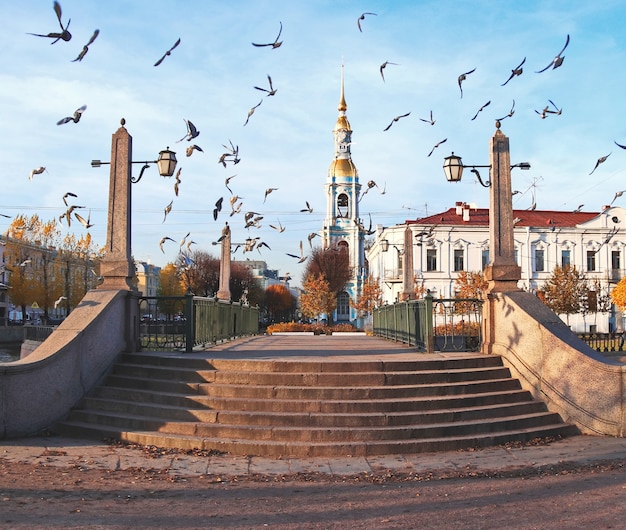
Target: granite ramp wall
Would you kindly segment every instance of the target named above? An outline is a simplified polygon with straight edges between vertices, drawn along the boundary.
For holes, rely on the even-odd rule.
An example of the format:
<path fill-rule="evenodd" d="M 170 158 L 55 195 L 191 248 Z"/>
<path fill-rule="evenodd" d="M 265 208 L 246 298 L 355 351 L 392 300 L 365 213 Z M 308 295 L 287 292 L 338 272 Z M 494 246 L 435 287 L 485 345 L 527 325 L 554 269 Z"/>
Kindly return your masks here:
<path fill-rule="evenodd" d="M 67 415 L 69 411 L 101 378 L 108 370 L 116 356 L 128 349 L 128 305 L 131 300 L 131 292 L 122 290 L 93 290 L 88 292 L 79 304 L 47 339 L 26 358 L 10 363 L 0 364 L 0 439 L 24 436 L 39 432 Z"/>

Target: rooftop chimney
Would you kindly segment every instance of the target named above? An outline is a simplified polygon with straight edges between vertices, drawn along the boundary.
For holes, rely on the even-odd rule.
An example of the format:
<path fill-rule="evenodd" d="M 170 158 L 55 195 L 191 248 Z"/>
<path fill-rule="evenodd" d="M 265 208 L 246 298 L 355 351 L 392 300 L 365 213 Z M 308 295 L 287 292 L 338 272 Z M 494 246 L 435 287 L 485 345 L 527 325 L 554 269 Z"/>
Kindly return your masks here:
<path fill-rule="evenodd" d="M 464 204 L 463 207 L 463 221 L 468 222 L 470 219 L 470 205 L 468 204 Z"/>

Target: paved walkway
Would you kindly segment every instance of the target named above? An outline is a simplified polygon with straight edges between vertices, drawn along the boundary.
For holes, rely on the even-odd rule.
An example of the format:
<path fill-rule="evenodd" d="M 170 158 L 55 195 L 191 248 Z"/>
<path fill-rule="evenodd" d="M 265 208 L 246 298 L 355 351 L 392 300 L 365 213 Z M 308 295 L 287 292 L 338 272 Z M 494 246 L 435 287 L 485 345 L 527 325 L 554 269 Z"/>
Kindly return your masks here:
<path fill-rule="evenodd" d="M 329 478 L 360 475 L 429 475 L 488 475 L 507 473 L 516 474 L 576 466 L 589 466 L 610 463 L 626 463 L 626 439 L 580 435 L 543 445 L 527 446 L 497 447 L 467 451 L 362 457 L 322 458 L 293 458 L 277 459 L 253 456 L 211 455 L 145 451 L 137 447 L 130 447 L 55 436 L 26 438 L 0 442 L 0 458 L 8 462 L 25 463 L 63 468 L 95 468 L 108 471 L 140 469 L 155 470 L 179 477 L 207 476 L 221 479 L 239 477 L 266 479 L 270 477 L 309 474 L 323 475 Z"/>

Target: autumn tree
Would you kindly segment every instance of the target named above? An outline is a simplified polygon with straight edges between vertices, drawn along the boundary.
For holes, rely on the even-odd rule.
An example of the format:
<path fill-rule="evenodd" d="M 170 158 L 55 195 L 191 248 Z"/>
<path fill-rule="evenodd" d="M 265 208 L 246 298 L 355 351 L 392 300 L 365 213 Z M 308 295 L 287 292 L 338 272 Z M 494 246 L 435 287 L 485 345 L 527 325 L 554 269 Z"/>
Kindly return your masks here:
<path fill-rule="evenodd" d="M 371 275 L 369 275 L 364 282 L 361 292 L 353 306 L 357 311 L 359 316 L 362 317 L 371 314 L 373 310 L 381 305 L 382 301 L 382 289 L 379 280 Z"/>
<path fill-rule="evenodd" d="M 336 306 L 336 294 L 331 290 L 330 285 L 323 275 L 311 274 L 305 278 L 303 285 L 303 291 L 300 296 L 300 304 L 303 315 L 309 318 L 317 318 L 322 314 L 331 315 Z"/>
<path fill-rule="evenodd" d="M 271 322 L 283 322 L 293 319 L 293 313 L 296 307 L 296 298 L 284 284 L 275 284 L 267 287 L 264 298 L 264 305 Z"/>
<path fill-rule="evenodd" d="M 545 283 L 543 289 L 543 299 L 545 304 L 553 311 L 558 314 L 566 314 L 569 323 L 569 315 L 578 313 L 583 311 L 588 291 L 587 281 L 585 275 L 574 266 L 568 265 L 564 266 L 556 266 L 551 276 Z"/>
<path fill-rule="evenodd" d="M 611 292 L 610 297 L 613 303 L 617 306 L 620 311 L 626 311 L 626 277 L 623 277 Z"/>
<path fill-rule="evenodd" d="M 324 248 L 316 247 L 312 252 L 307 264 L 304 275 L 305 280 L 309 277 L 322 277 L 327 282 L 329 291 L 335 298 L 341 293 L 352 276 L 352 271 L 350 265 L 349 252 L 346 246 L 340 245 Z M 334 308 L 336 307 L 336 300 L 333 306 L 333 310 L 327 313 L 328 321 L 332 322 Z"/>
<path fill-rule="evenodd" d="M 184 289 L 180 281 L 178 274 L 178 270 L 174 263 L 168 263 L 160 270 L 159 279 L 159 285 L 157 291 L 157 296 L 180 296 L 184 295 Z"/>
<path fill-rule="evenodd" d="M 458 275 L 455 281 L 455 288 L 456 298 L 482 299 L 487 291 L 488 283 L 482 271 L 459 271 Z"/>

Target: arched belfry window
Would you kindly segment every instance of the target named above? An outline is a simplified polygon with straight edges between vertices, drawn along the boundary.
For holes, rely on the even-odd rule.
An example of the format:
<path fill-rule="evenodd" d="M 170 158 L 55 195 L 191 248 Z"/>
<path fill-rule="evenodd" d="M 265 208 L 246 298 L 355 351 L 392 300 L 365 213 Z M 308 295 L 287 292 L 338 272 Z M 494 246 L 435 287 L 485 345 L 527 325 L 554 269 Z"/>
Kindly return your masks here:
<path fill-rule="evenodd" d="M 342 218 L 348 217 L 349 204 L 349 200 L 347 194 L 341 193 L 337 198 L 337 207 L 338 217 L 344 217 Z"/>

